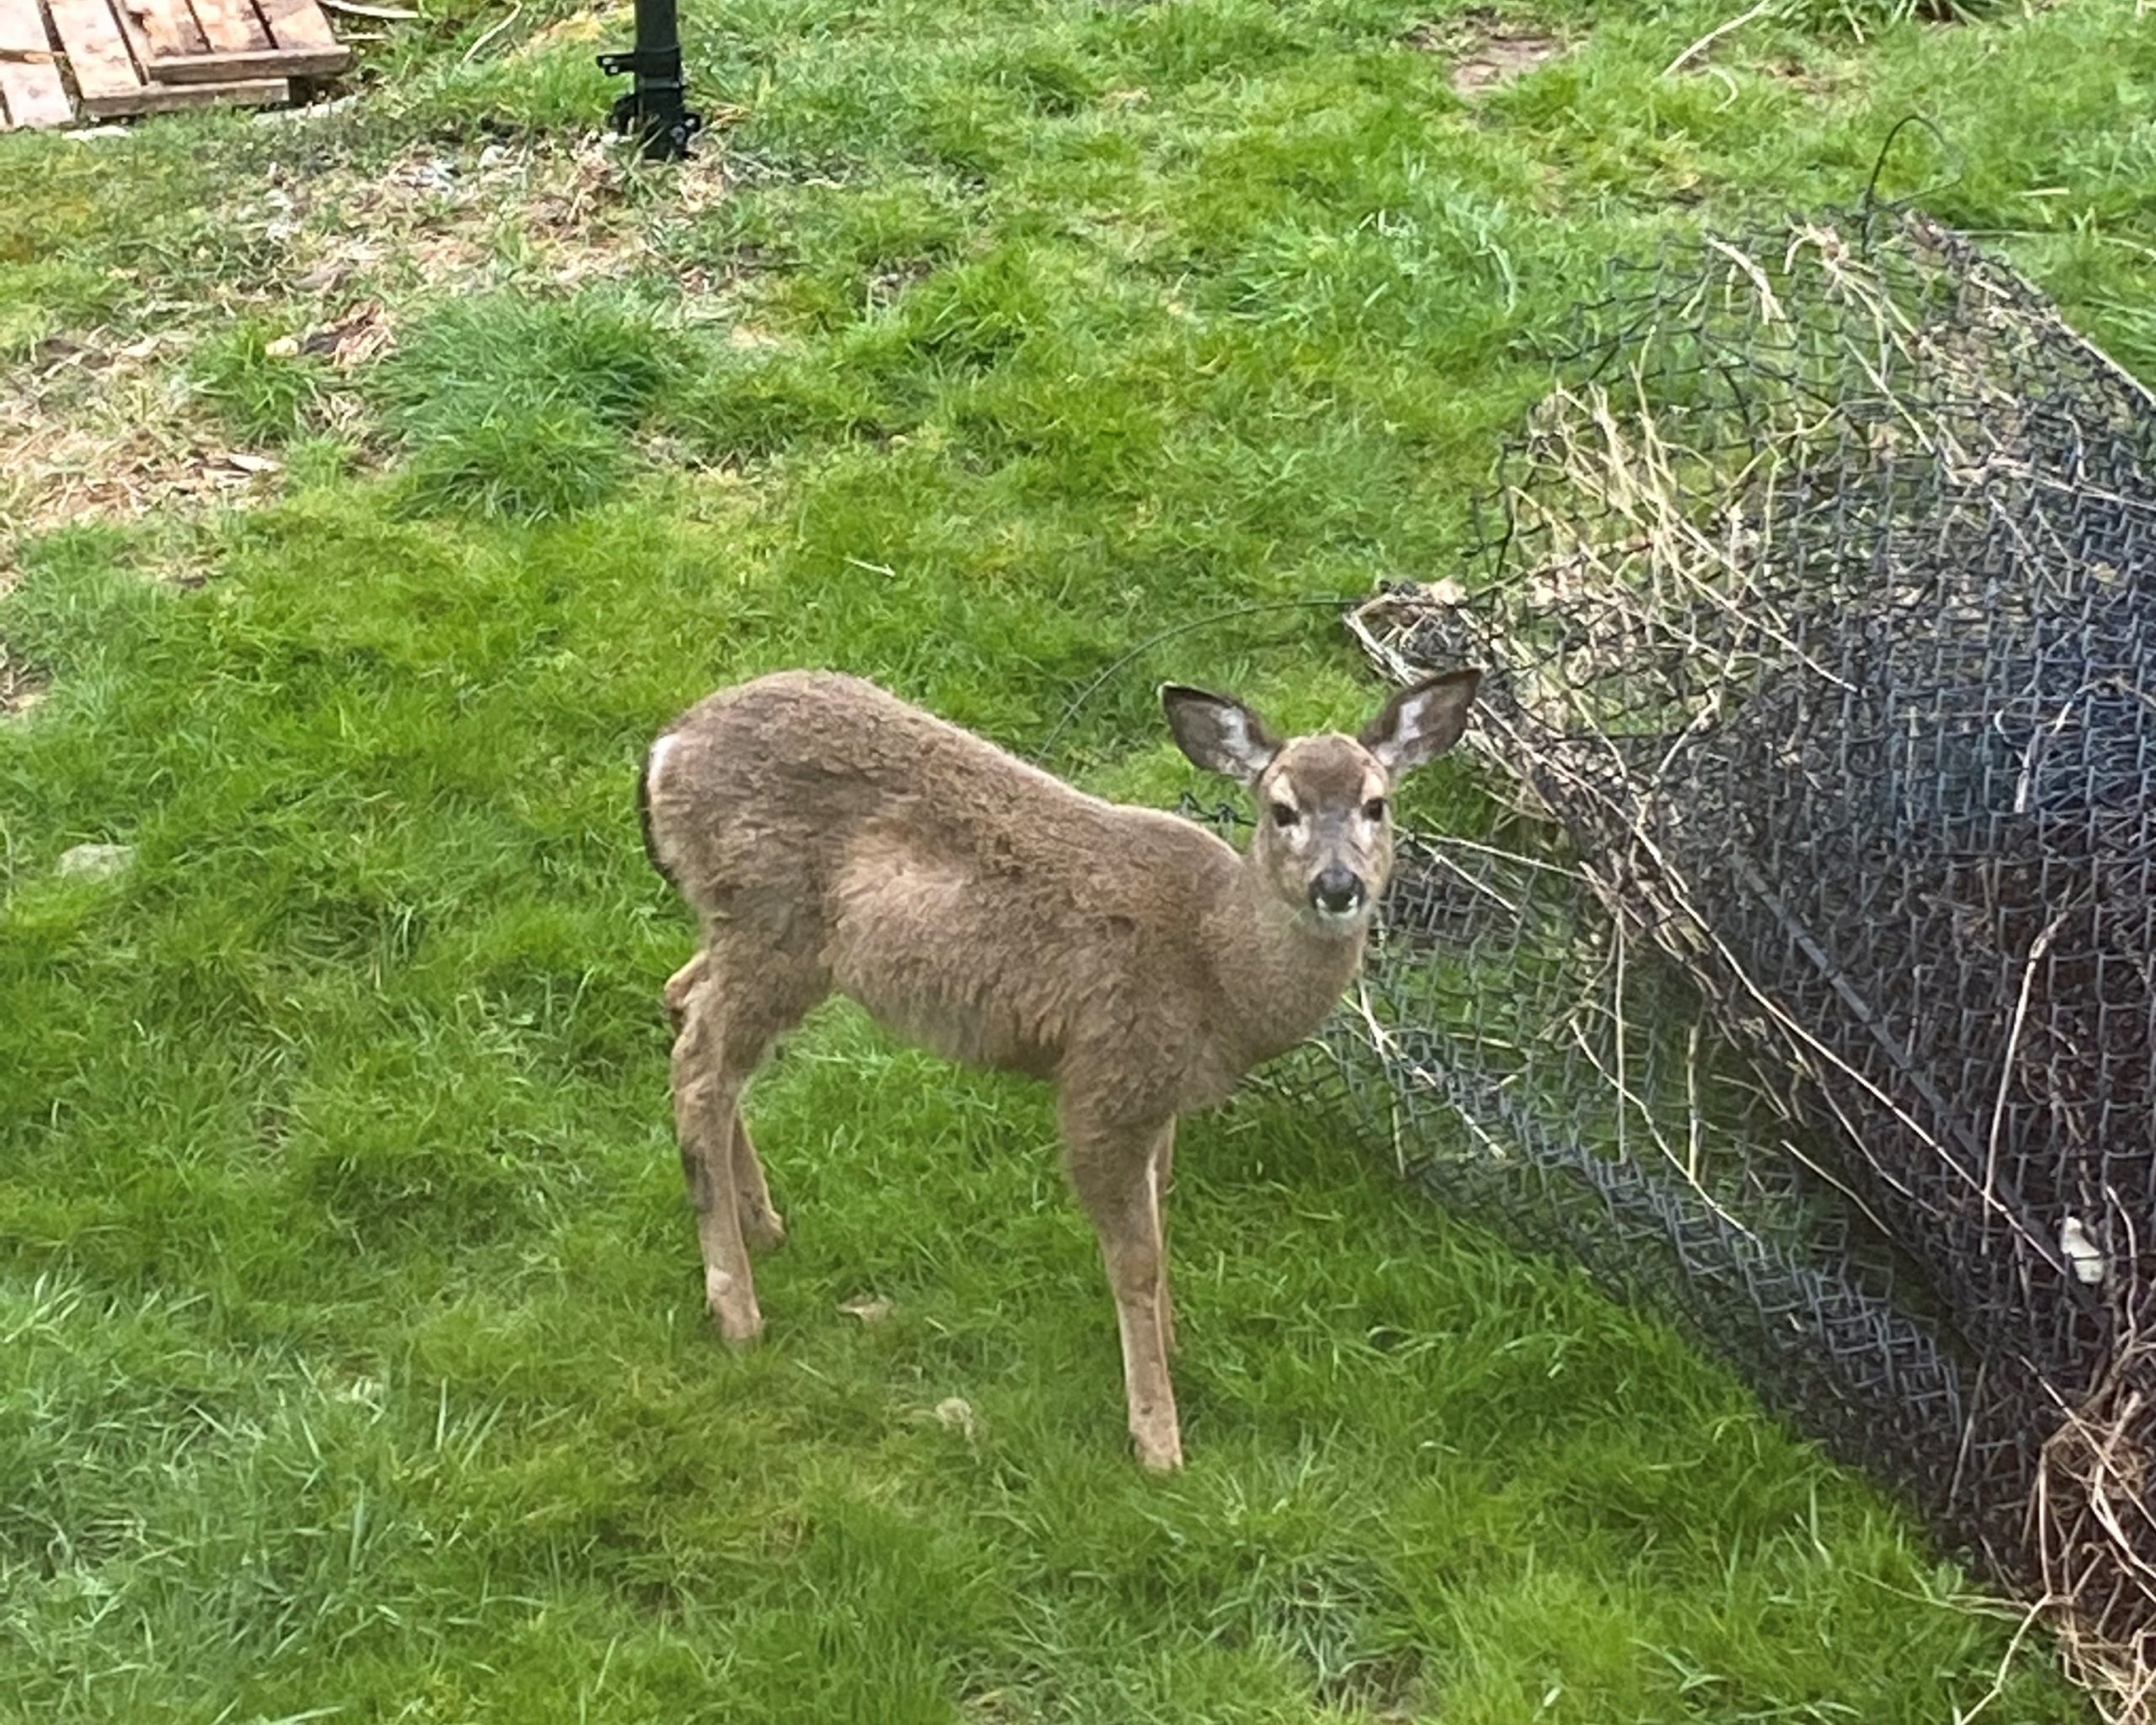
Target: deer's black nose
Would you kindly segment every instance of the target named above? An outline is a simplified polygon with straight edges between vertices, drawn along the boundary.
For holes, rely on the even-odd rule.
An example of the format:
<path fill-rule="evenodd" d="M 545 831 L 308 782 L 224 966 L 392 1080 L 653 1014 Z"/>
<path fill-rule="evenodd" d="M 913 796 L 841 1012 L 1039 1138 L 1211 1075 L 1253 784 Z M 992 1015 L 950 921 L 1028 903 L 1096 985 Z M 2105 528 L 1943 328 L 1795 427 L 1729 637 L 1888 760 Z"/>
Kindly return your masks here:
<path fill-rule="evenodd" d="M 1321 911 L 1338 915 L 1350 914 L 1360 908 L 1364 896 L 1364 884 L 1356 874 L 1344 868 L 1332 867 L 1320 872 L 1311 884 L 1310 897 L 1313 905 Z"/>

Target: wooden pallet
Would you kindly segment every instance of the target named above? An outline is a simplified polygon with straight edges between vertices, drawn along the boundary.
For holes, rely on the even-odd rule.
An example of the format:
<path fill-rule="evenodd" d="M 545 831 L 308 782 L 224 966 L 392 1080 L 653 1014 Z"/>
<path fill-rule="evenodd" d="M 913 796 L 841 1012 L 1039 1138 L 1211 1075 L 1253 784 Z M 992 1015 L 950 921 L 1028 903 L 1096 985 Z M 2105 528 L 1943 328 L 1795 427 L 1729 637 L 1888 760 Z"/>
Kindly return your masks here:
<path fill-rule="evenodd" d="M 349 66 L 351 51 L 337 41 L 317 0 L 43 0 L 51 26 L 40 15 L 40 0 L 0 1 L 0 126 L 60 126 L 72 117 L 51 47 L 56 40 L 74 86 L 75 109 L 86 117 L 101 119 L 221 103 L 264 105 L 290 99 L 291 78 L 336 72 Z"/>
<path fill-rule="evenodd" d="M 0 126 L 9 129 L 63 126 L 73 117 L 38 0 L 0 0 Z"/>

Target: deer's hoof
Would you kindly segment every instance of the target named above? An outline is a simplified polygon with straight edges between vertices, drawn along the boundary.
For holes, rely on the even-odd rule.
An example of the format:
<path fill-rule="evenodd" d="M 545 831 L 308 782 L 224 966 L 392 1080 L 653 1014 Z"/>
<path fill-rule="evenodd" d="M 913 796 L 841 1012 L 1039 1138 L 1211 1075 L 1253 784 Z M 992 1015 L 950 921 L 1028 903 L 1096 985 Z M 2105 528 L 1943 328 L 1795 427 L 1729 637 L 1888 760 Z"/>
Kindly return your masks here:
<path fill-rule="evenodd" d="M 745 1242 L 752 1247 L 765 1252 L 775 1250 L 784 1244 L 787 1237 L 783 1218 L 775 1210 L 744 1202 L 740 1208 L 740 1225 Z"/>
<path fill-rule="evenodd" d="M 723 1339 L 728 1347 L 737 1351 L 746 1350 L 758 1343 L 763 1331 L 763 1322 L 760 1314 L 751 1312 L 745 1318 L 737 1315 L 715 1311 L 713 1316 Z"/>
<path fill-rule="evenodd" d="M 707 1306 L 725 1343 L 737 1349 L 753 1346 L 761 1336 L 764 1323 L 752 1291 L 733 1285 L 732 1279 L 716 1272 L 707 1278 Z"/>

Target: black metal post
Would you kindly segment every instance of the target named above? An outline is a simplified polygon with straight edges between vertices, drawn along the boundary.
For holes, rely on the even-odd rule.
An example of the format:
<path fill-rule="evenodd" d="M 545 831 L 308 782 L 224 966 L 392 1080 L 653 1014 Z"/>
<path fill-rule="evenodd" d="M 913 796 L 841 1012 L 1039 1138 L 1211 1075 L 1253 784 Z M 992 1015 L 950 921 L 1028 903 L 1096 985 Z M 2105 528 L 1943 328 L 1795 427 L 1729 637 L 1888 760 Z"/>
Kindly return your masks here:
<path fill-rule="evenodd" d="M 691 137 L 702 126 L 702 116 L 685 107 L 686 84 L 679 39 L 676 0 L 634 0 L 635 48 L 629 53 L 603 53 L 596 57 L 601 71 L 609 75 L 632 74 L 632 88 L 613 104 L 611 119 L 613 129 L 622 135 L 639 136 L 645 158 L 657 161 L 686 157 Z"/>

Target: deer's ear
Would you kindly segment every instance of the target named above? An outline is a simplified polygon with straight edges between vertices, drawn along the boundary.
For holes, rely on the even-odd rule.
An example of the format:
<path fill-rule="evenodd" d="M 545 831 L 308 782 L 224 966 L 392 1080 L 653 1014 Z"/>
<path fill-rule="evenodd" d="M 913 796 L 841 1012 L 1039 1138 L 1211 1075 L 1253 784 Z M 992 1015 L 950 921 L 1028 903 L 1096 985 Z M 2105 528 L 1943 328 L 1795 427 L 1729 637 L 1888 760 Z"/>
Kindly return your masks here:
<path fill-rule="evenodd" d="M 1451 749 L 1462 735 L 1482 674 L 1478 669 L 1444 673 L 1401 690 L 1362 731 L 1359 740 L 1390 775 L 1396 776 L 1422 765 Z"/>
<path fill-rule="evenodd" d="M 1280 745 L 1257 713 L 1236 701 L 1188 686 L 1170 684 L 1162 686 L 1159 693 L 1170 728 L 1182 751 L 1198 766 L 1235 778 L 1246 785 L 1254 784 L 1278 752 Z"/>

